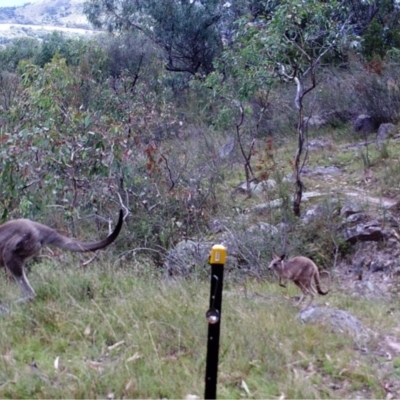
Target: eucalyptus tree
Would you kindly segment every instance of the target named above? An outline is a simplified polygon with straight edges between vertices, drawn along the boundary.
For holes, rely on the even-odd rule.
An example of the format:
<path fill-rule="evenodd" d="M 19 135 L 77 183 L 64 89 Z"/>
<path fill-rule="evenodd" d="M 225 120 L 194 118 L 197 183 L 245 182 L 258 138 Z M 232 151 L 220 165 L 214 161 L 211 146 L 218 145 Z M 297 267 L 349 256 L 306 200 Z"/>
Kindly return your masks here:
<path fill-rule="evenodd" d="M 399 24 L 400 16 L 400 4 L 398 0 L 376 0 L 362 1 L 349 1 L 353 15 L 353 22 L 355 26 L 355 31 L 363 38 L 362 49 L 362 53 L 367 59 L 380 58 L 384 58 L 388 50 L 400 49 L 400 28 Z"/>
<path fill-rule="evenodd" d="M 301 171 L 307 157 L 304 151 L 305 136 L 304 111 L 304 98 L 318 86 L 318 72 L 323 65 L 331 61 L 333 56 L 345 52 L 350 46 L 359 47 L 361 38 L 354 34 L 353 11 L 342 1 L 283 0 L 274 4 L 273 10 L 264 10 L 264 18 L 243 18 L 238 21 L 238 28 L 232 48 L 226 50 L 220 61 L 216 72 L 207 79 L 208 86 L 214 89 L 214 93 L 225 95 L 229 93 L 233 104 L 249 99 L 262 89 L 267 94 L 271 87 L 283 81 L 296 83 L 296 92 L 294 101 L 297 117 L 297 130 L 298 146 L 294 162 L 294 171 L 296 186 L 293 208 L 293 213 L 299 217 L 303 188 Z"/>
<path fill-rule="evenodd" d="M 18 64 L 21 60 L 33 59 L 39 54 L 40 50 L 40 44 L 39 40 L 32 38 L 17 38 L 6 45 L 0 48 L 0 70 L 3 71 L 15 72 L 17 70 Z"/>
<path fill-rule="evenodd" d="M 206 75 L 214 70 L 213 63 L 216 56 L 220 54 L 222 47 L 221 35 L 218 26 L 223 11 L 220 0 L 132 0 L 87 0 L 84 5 L 84 11 L 89 20 L 95 27 L 104 28 L 111 32 L 125 32 L 140 31 L 163 50 L 165 67 L 168 71 L 188 73 L 192 75 Z"/>
<path fill-rule="evenodd" d="M 301 177 L 301 170 L 306 160 L 307 154 L 304 150 L 306 124 L 304 122 L 304 98 L 318 86 L 318 70 L 325 61 L 330 59 L 334 52 L 342 53 L 349 45 L 356 45 L 358 39 L 353 33 L 352 15 L 351 10 L 339 1 L 284 0 L 278 6 L 260 39 L 264 45 L 266 62 L 273 66 L 281 78 L 295 82 L 297 88 L 294 102 L 297 113 L 297 129 L 298 145 L 294 162 L 294 171 L 296 188 L 293 206 L 293 211 L 296 216 L 300 216 L 300 207 L 302 198 L 303 184 Z"/>

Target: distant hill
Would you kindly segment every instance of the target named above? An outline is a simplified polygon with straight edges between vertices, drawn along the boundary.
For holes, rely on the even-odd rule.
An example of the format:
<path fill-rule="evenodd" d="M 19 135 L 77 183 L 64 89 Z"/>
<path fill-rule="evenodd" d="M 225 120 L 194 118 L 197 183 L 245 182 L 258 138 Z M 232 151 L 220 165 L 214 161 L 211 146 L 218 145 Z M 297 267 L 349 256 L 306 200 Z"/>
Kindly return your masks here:
<path fill-rule="evenodd" d="M 28 2 L 24 5 L 19 7 L 0 7 L 0 43 L 4 44 L 16 37 L 41 37 L 50 30 L 60 29 L 64 32 L 71 34 L 85 34 L 93 30 L 83 13 L 83 4 L 85 0 L 41 0 L 32 4 Z"/>
<path fill-rule="evenodd" d="M 67 27 L 90 29 L 90 26 L 86 18 L 83 13 L 83 6 L 84 0 L 43 0 L 33 3 L 28 2 L 24 5 L 19 7 L 0 7 L 0 24 L 17 24 L 40 25 L 62 26 Z"/>

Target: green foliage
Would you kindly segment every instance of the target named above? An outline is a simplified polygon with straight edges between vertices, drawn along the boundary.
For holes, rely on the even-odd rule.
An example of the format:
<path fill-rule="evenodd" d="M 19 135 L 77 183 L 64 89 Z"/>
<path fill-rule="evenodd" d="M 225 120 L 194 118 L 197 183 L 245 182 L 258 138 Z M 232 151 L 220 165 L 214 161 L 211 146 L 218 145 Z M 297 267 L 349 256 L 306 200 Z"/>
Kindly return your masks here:
<path fill-rule="evenodd" d="M 217 24 L 221 16 L 218 6 L 219 0 L 207 0 L 193 4 L 189 1 L 179 2 L 172 2 L 168 0 L 142 0 L 134 2 L 123 0 L 90 0 L 85 3 L 85 13 L 91 23 L 98 27 L 106 28 L 110 31 L 125 31 L 132 32 L 139 29 L 163 50 L 166 69 L 170 71 L 188 73 L 192 75 L 198 74 L 207 74 L 213 70 L 213 62 L 215 58 L 221 51 L 221 45 L 220 34 L 217 29 Z"/>
<path fill-rule="evenodd" d="M 110 218 L 123 203 L 135 218 L 127 218 L 129 237 L 124 243 L 127 249 L 144 248 L 160 266 L 166 250 L 185 237 L 206 235 L 209 221 L 218 213 L 238 206 L 227 187 L 236 186 L 238 179 L 265 179 L 275 172 L 275 160 L 263 158 L 260 140 L 273 137 L 272 145 L 280 144 L 293 134 L 298 120 L 293 101 L 296 87 L 289 78 L 303 77 L 307 89 L 310 66 L 314 71 L 332 61 L 331 54 L 345 51 L 353 36 L 349 28 L 347 2 L 305 2 L 294 0 L 280 2 L 238 1 L 230 7 L 223 1 L 185 2 L 128 2 L 122 1 L 104 2 L 96 0 L 88 4 L 98 21 L 128 34 L 114 37 L 100 35 L 88 40 L 71 40 L 58 33 L 49 34 L 42 44 L 29 40 L 15 43 L 0 51 L 0 59 L 5 70 L 0 75 L 0 143 L 1 215 L 3 219 L 20 216 L 59 220 L 50 210 L 59 210 L 67 219 L 74 234 L 74 224 L 91 211 Z M 334 95 L 346 97 L 346 103 L 328 103 L 320 92 L 304 106 L 309 112 L 315 103 L 330 110 L 343 107 L 348 115 L 367 105 L 368 109 L 394 118 L 397 107 L 397 83 L 395 51 L 392 51 L 390 70 L 387 62 L 376 82 L 368 81 L 363 74 L 348 72 L 345 91 L 342 86 Z M 196 74 L 172 73 L 165 70 L 167 55 L 173 57 L 170 66 L 180 65 L 177 58 L 198 50 L 200 57 Z M 322 74 L 321 92 L 332 95 L 328 74 Z M 354 93 L 363 88 L 372 90 L 356 101 Z M 269 193 L 289 200 L 291 187 L 280 193 Z M 224 143 L 233 146 L 228 155 L 221 156 Z M 132 16 L 132 11 L 139 11 L 131 20 L 116 18 Z M 193 38 L 199 39 L 199 47 L 194 46 Z M 176 49 L 190 53 L 175 54 Z M 224 40 L 223 53 L 220 41 L 222 36 Z"/>
<path fill-rule="evenodd" d="M 387 49 L 385 47 L 384 30 L 381 24 L 379 24 L 377 20 L 373 20 L 369 26 L 366 32 L 363 37 L 363 53 L 369 58 L 373 58 L 374 56 L 383 57 L 385 54 Z"/>
<path fill-rule="evenodd" d="M 290 285 L 287 292 L 272 284 L 249 280 L 249 275 L 265 279 L 264 268 L 270 253 L 286 246 L 289 253 L 307 255 L 328 269 L 337 255 L 347 256 L 353 248 L 340 236 L 339 220 L 333 203 L 323 204 L 320 216 L 305 225 L 295 218 L 290 208 L 293 183 L 285 178 L 293 172 L 294 141 L 287 140 L 295 129 L 293 102 L 295 88 L 287 76 L 305 77 L 311 68 L 325 68 L 354 38 L 347 24 L 347 2 L 243 1 L 222 9 L 226 1 L 186 1 L 90 2 L 100 20 L 104 14 L 95 7 L 112 7 L 106 13 L 111 19 L 114 6 L 120 15 L 133 16 L 123 7 L 138 6 L 137 20 L 110 20 L 114 28 L 129 31 L 129 35 L 112 38 L 101 36 L 90 41 L 69 41 L 61 35 L 50 35 L 42 45 L 21 42 L 21 48 L 11 46 L 0 52 L 3 69 L 0 76 L 0 216 L 2 220 L 22 216 L 37 219 L 76 236 L 91 238 L 106 230 L 100 221 L 113 219 L 121 206 L 128 214 L 118 242 L 111 249 L 111 265 L 95 262 L 94 269 L 76 270 L 44 264 L 32 267 L 32 283 L 38 294 L 36 302 L 15 309 L 3 320 L 0 342 L 4 354 L 0 366 L 0 397 L 127 397 L 182 397 L 203 392 L 205 329 L 203 313 L 207 308 L 208 284 L 199 278 L 208 273 L 201 268 L 184 281 L 160 281 L 166 252 L 182 239 L 218 240 L 234 233 L 242 268 L 228 274 L 223 316 L 227 328 L 221 343 L 220 397 L 309 398 L 356 397 L 361 387 L 365 397 L 383 397 L 382 381 L 391 379 L 389 372 L 376 375 L 376 357 L 354 351 L 354 342 L 344 334 L 338 335 L 320 325 L 310 327 L 299 323 L 287 297 L 299 292 Z M 320 90 L 305 108 L 313 111 L 313 102 L 323 109 L 353 113 L 367 105 L 383 115 L 396 116 L 398 88 L 396 50 L 379 75 L 348 68 L 330 70 L 337 80 L 323 73 Z M 334 291 L 328 301 L 334 306 L 345 305 L 377 329 L 398 319 L 398 313 L 387 314 L 386 306 L 352 298 Z M 374 183 L 374 190 L 397 196 L 400 172 L 392 142 L 378 160 L 383 167 Z M 235 189 L 244 176 L 244 161 L 260 180 L 271 177 L 277 181 L 277 187 L 250 199 L 237 196 Z M 331 145 L 317 162 L 338 164 L 353 174 L 362 167 L 352 149 Z M 266 207 L 264 215 L 255 214 L 253 205 L 277 199 L 283 200 L 279 210 Z M 332 179 L 306 180 L 307 190 L 333 187 Z M 279 233 L 259 230 L 260 222 L 280 223 Z M 209 234 L 216 217 L 227 230 L 223 235 Z M 145 34 L 124 24 L 132 21 L 142 28 L 155 27 Z M 343 173 L 336 182 L 346 188 L 351 180 Z M 196 65 L 191 57 L 196 49 L 203 57 Z M 73 256 L 65 254 L 67 265 L 79 264 Z M 1 281 L 3 295 L 9 296 L 10 285 Z M 219 38 L 223 27 L 226 41 L 223 53 Z M 234 282 L 246 278 L 245 292 Z M 168 73 L 164 67 L 186 70 L 182 73 Z M 224 152 L 233 135 L 236 141 L 230 151 Z M 246 231 L 250 225 L 256 230 L 256 240 Z M 328 103 L 333 88 L 338 99 Z M 371 149 L 371 170 L 377 164 Z M 61 365 L 53 368 L 58 356 Z"/>
<path fill-rule="evenodd" d="M 80 89 L 80 80 L 66 64 L 65 59 L 55 57 L 51 63 L 47 63 L 43 69 L 29 63 L 21 67 L 26 100 L 25 107 L 14 111 L 14 118 L 18 123 L 19 131 L 7 134 L 1 150 L 3 154 L 1 158 L 2 204 L 5 214 L 10 213 L 16 208 L 26 216 L 33 216 L 39 211 L 43 212 L 50 204 L 61 203 L 69 217 L 75 212 L 76 202 L 101 201 L 104 195 L 95 194 L 92 185 L 86 183 L 99 178 L 109 178 L 113 162 L 118 159 L 120 152 L 118 137 L 110 138 L 105 134 L 91 132 L 93 116 L 90 112 L 80 111 L 79 106 L 82 101 L 82 93 Z M 107 150 L 112 143 L 114 150 L 111 157 Z M 18 194 L 23 195 L 22 199 Z M 42 191 L 43 186 L 46 190 Z"/>
<path fill-rule="evenodd" d="M 0 121 L 3 120 L 0 124 L 2 126 L 8 122 L 8 114 L 15 103 L 16 98 L 20 95 L 20 78 L 18 74 L 12 73 L 5 70 L 5 71 L 0 72 L 0 106 L 3 111 L 0 118 Z"/>
<path fill-rule="evenodd" d="M 362 53 L 368 60 L 379 59 L 385 57 L 387 51 L 400 48 L 400 31 L 398 26 L 398 22 L 400 15 L 400 8 L 397 2 L 393 0 L 385 0 L 379 2 L 375 1 L 367 2 L 362 2 L 365 4 L 360 4 L 358 11 L 356 9 L 358 30 L 362 33 Z M 352 7 L 355 8 L 356 1 Z"/>
<path fill-rule="evenodd" d="M 397 62 L 390 62 L 384 63 L 376 60 L 366 65 L 366 70 L 362 71 L 354 77 L 358 100 L 360 107 L 378 123 L 387 122 L 397 123 L 400 119 L 400 93 L 399 89 L 400 81 L 400 76 Z"/>
<path fill-rule="evenodd" d="M 205 85 L 212 89 L 217 101 L 222 97 L 229 101 L 222 106 L 230 108 L 233 100 L 245 101 L 261 95 L 265 97 L 273 85 L 280 81 L 276 78 L 299 77 L 302 81 L 310 72 L 314 73 L 321 64 L 334 53 L 344 51 L 350 39 L 354 39 L 350 33 L 351 24 L 346 18 L 348 11 L 340 2 L 308 2 L 306 7 L 302 1 L 287 0 L 280 3 L 274 7 L 274 12 L 264 21 L 251 22 L 246 18 L 238 19 L 237 33 L 233 45 L 226 49 L 220 59 L 215 63 L 216 71 L 208 76 Z M 269 106 L 268 101 L 264 104 Z"/>
<path fill-rule="evenodd" d="M 50 209 L 61 209 L 63 215 L 72 222 L 73 234 L 75 234 L 75 223 L 82 213 L 92 212 L 112 217 L 121 202 L 126 203 L 130 211 L 144 220 L 135 227 L 136 235 L 125 241 L 125 246 L 146 248 L 158 264 L 162 264 L 162 254 L 185 234 L 189 235 L 204 228 L 206 214 L 202 209 L 214 201 L 214 182 L 207 176 L 199 176 L 189 169 L 184 174 L 180 173 L 188 164 L 188 150 L 178 149 L 171 155 L 171 146 L 155 144 L 177 134 L 180 127 L 173 104 L 164 101 L 170 95 L 157 76 L 142 77 L 127 69 L 121 71 L 120 76 L 98 81 L 92 77 L 93 66 L 86 61 L 91 55 L 83 58 L 79 66 L 71 66 L 58 54 L 42 68 L 28 62 L 21 62 L 19 68 L 21 76 L 20 92 L 9 108 L 7 115 L 12 130 L 2 133 L 2 146 L 0 150 L 1 212 L 3 220 L 18 215 L 37 219 L 38 215 L 51 217 Z M 157 62 L 148 57 L 147 66 L 159 71 Z M 104 60 L 99 52 L 99 63 Z"/>
<path fill-rule="evenodd" d="M 38 54 L 40 50 L 40 45 L 38 41 L 34 39 L 28 38 L 21 38 L 17 39 L 10 44 L 0 49 L 0 70 L 3 71 L 15 72 L 19 62 L 23 60 L 33 60 Z"/>
<path fill-rule="evenodd" d="M 294 72 L 299 76 L 303 75 L 315 62 L 324 62 L 325 58 L 335 51 L 340 52 L 344 50 L 349 40 L 354 39 L 350 33 L 351 24 L 348 18 L 348 10 L 341 2 L 335 1 L 328 2 L 322 1 L 309 1 L 305 2 L 298 0 L 288 0 L 280 3 L 267 25 L 265 30 L 261 30 L 258 40 L 262 43 L 266 58 L 274 66 L 284 67 L 286 73 L 290 75 Z"/>
<path fill-rule="evenodd" d="M 40 52 L 37 54 L 34 62 L 41 67 L 44 67 L 46 63 L 50 63 L 54 56 L 58 54 L 65 59 L 68 65 L 75 65 L 79 64 L 82 55 L 85 51 L 85 41 L 78 39 L 67 39 L 62 32 L 55 31 L 43 38 L 40 48 Z"/>

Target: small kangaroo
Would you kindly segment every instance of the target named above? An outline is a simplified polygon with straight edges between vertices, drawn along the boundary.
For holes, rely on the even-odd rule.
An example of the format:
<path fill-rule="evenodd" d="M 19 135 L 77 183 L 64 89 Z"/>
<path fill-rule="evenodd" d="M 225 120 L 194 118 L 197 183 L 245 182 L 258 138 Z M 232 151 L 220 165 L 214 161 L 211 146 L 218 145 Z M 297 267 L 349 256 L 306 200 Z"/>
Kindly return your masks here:
<path fill-rule="evenodd" d="M 303 256 L 299 256 L 292 258 L 288 261 L 284 263 L 285 254 L 280 257 L 273 253 L 273 259 L 267 269 L 272 269 L 279 279 L 279 285 L 283 287 L 287 287 L 282 281 L 284 278 L 286 281 L 291 280 L 302 290 L 302 295 L 296 305 L 298 306 L 309 294 L 310 300 L 305 308 L 310 306 L 316 294 L 325 295 L 330 291 L 323 292 L 320 285 L 320 276 L 318 268 L 313 261 L 308 258 Z M 313 286 L 313 279 L 315 283 L 318 292 L 316 292 Z M 324 273 L 329 274 L 326 270 Z"/>
<path fill-rule="evenodd" d="M 19 286 L 23 297 L 17 302 L 25 302 L 33 299 L 36 295 L 25 274 L 24 266 L 27 261 L 38 254 L 43 246 L 50 245 L 74 252 L 84 252 L 95 251 L 104 248 L 112 243 L 119 235 L 123 222 L 123 211 L 120 210 L 118 222 L 113 232 L 106 238 L 100 241 L 94 242 L 84 242 L 71 238 L 62 235 L 55 230 L 45 225 L 26 219 L 19 219 L 10 221 L 0 225 L 0 267 L 5 267 L 11 272 Z M 6 309 L 1 305 L 2 310 Z"/>

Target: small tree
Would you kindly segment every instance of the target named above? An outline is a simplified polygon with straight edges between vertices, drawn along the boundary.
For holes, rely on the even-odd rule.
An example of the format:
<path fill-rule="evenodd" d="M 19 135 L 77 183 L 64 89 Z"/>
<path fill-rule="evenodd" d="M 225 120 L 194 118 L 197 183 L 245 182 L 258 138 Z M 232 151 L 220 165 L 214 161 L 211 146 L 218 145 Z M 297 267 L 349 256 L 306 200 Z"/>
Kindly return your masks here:
<path fill-rule="evenodd" d="M 241 39 L 242 45 L 241 54 L 252 53 L 252 63 L 245 68 L 255 77 L 259 76 L 259 71 L 268 71 L 271 77 L 292 81 L 296 83 L 297 88 L 294 101 L 297 112 L 297 126 L 298 146 L 294 162 L 294 169 L 296 185 L 296 191 L 293 206 L 294 215 L 299 216 L 303 189 L 303 184 L 301 178 L 301 171 L 306 161 L 307 152 L 303 153 L 307 125 L 304 121 L 304 98 L 318 86 L 317 73 L 323 62 L 328 60 L 332 61 L 335 55 L 342 52 L 345 45 L 349 44 L 350 39 L 357 40 L 351 33 L 351 14 L 342 2 L 334 1 L 329 2 L 321 1 L 283 0 L 275 9 L 266 21 L 261 20 L 251 24 L 245 21 L 240 28 L 244 34 Z M 267 86 L 271 84 L 271 80 L 266 80 Z"/>
<path fill-rule="evenodd" d="M 341 2 L 333 1 L 329 2 L 321 1 L 285 0 L 276 9 L 262 36 L 266 55 L 269 63 L 277 68 L 279 76 L 295 82 L 297 87 L 294 103 L 297 111 L 297 127 L 298 145 L 295 157 L 294 168 L 296 187 L 293 209 L 295 215 L 299 217 L 303 188 L 301 177 L 301 171 L 307 157 L 307 151 L 304 155 L 304 145 L 307 126 L 304 119 L 304 99 L 318 85 L 317 74 L 318 70 L 326 59 L 332 60 L 335 52 L 341 52 L 352 36 L 351 31 L 350 15 L 346 7 Z"/>
<path fill-rule="evenodd" d="M 178 1 L 162 0 L 89 0 L 85 2 L 84 10 L 90 22 L 97 27 L 107 28 L 110 32 L 115 31 L 133 32 L 140 31 L 161 48 L 164 52 L 165 66 L 168 71 L 188 73 L 194 75 L 198 73 L 207 74 L 213 70 L 213 62 L 216 56 L 220 53 L 222 44 L 217 24 L 221 17 L 221 11 L 219 6 L 220 0 L 189 1 L 185 0 Z"/>

